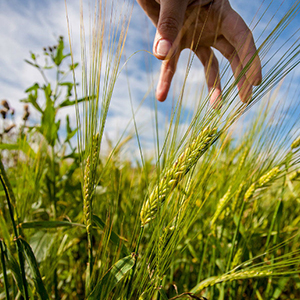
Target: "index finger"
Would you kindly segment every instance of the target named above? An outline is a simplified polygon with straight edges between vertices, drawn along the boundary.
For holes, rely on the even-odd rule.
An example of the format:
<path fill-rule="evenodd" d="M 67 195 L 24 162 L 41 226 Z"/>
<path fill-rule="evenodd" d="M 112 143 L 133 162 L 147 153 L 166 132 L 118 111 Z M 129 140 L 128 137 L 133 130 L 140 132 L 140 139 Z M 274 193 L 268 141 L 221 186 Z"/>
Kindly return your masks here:
<path fill-rule="evenodd" d="M 247 67 L 245 74 L 248 81 L 253 85 L 258 85 L 262 80 L 261 68 L 261 64 L 254 41 L 253 36 L 250 30 L 244 21 L 239 14 L 230 7 L 226 13 L 223 20 L 221 30 L 224 36 L 235 49 L 240 59 L 243 68 Z M 250 62 L 249 66 L 246 65 Z"/>

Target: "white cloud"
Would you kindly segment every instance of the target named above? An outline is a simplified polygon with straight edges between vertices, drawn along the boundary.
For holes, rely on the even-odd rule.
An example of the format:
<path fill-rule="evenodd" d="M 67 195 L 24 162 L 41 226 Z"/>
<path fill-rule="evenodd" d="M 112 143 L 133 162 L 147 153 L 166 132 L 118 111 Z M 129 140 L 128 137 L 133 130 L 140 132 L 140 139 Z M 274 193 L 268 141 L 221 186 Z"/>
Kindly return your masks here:
<path fill-rule="evenodd" d="M 24 90 L 35 82 L 41 82 L 42 78 L 38 71 L 24 62 L 25 58 L 29 59 L 29 51 L 42 54 L 42 47 L 55 44 L 59 35 L 63 35 L 67 41 L 68 32 L 64 0 L 41 1 L 35 0 L 13 0 L 0 2 L 0 69 L 0 99 L 8 99 L 11 105 L 16 109 L 17 115 L 16 119 L 20 121 L 23 109 L 18 100 L 25 97 Z M 125 49 L 126 59 L 135 53 L 129 60 L 117 80 L 111 104 L 111 108 L 106 128 L 107 136 L 116 141 L 132 117 L 132 112 L 128 88 L 129 83 L 133 108 L 134 112 L 140 104 L 144 96 L 149 92 L 147 97 L 135 116 L 139 129 L 139 133 L 146 149 L 153 147 L 153 139 L 155 126 L 154 119 L 154 93 L 159 73 L 160 62 L 145 51 L 152 51 L 152 42 L 155 32 L 155 28 L 134 0 L 132 17 Z M 242 16 L 249 25 L 252 21 L 251 29 L 254 27 L 254 36 L 259 45 L 278 21 L 279 17 L 283 15 L 290 3 L 286 0 L 282 6 L 277 2 L 272 4 L 272 9 L 263 14 L 268 2 L 267 0 L 261 7 L 261 0 L 246 1 L 242 0 L 232 0 L 231 4 Z M 163 136 L 166 119 L 170 117 L 173 107 L 173 99 L 177 100 L 186 72 L 187 59 L 189 55 L 189 51 L 184 51 L 180 59 L 170 95 L 165 103 L 157 103 L 159 128 L 160 135 Z M 196 57 L 189 73 L 184 96 L 185 114 L 193 113 L 196 105 L 195 101 L 200 100 L 199 94 L 202 90 L 205 97 L 206 91 L 203 67 Z M 80 8 L 79 1 L 67 0 L 68 16 L 70 22 L 72 46 L 75 60 L 80 62 Z M 83 1 L 84 9 L 85 27 L 87 34 L 87 44 L 89 35 L 89 15 L 93 8 L 89 1 Z M 74 127 L 75 124 L 75 112 L 73 107 L 62 110 L 59 116 L 63 121 L 62 127 L 64 128 L 65 115 L 69 114 Z M 285 47 L 273 57 L 272 64 L 282 56 L 286 49 Z M 299 16 L 294 19 L 293 30 L 299 27 Z M 287 35 L 284 35 L 275 46 L 275 50 L 280 46 Z M 294 81 L 299 77 L 299 68 L 294 73 Z M 77 72 L 77 81 L 81 83 L 81 74 Z M 32 119 L 37 119 L 40 115 L 32 113 Z M 128 131 L 133 133 L 133 125 L 132 121 Z M 268 23 L 269 24 L 261 39 L 260 36 Z M 276 18 L 271 18 L 279 7 Z M 298 89 L 298 85 L 292 84 L 293 89 Z M 181 125 L 186 127 L 188 119 Z M 224 67 L 223 61 L 220 67 Z M 218 58 L 222 58 L 218 53 Z"/>

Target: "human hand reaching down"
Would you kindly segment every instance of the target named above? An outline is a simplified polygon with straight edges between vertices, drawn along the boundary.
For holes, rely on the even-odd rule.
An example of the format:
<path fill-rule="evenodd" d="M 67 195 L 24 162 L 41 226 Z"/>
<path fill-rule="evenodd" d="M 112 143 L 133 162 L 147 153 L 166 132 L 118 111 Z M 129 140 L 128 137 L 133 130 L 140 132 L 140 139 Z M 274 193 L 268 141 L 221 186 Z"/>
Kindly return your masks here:
<path fill-rule="evenodd" d="M 197 55 L 204 67 L 206 80 L 209 91 L 211 95 L 210 100 L 211 104 L 215 106 L 221 98 L 221 88 L 218 61 L 213 52 L 212 47 L 216 49 L 230 62 L 233 73 L 238 82 L 239 96 L 243 102 L 248 102 L 252 94 L 252 88 L 260 83 L 262 79 L 261 70 L 261 65 L 254 42 L 252 34 L 250 30 L 238 13 L 232 9 L 228 0 L 136 0 L 157 28 L 153 46 L 153 52 L 156 57 L 162 60 L 160 76 L 156 92 L 156 96 L 159 101 L 163 101 L 166 99 L 181 51 L 186 48 L 191 49 Z M 245 72 L 241 71 L 245 68 Z"/>

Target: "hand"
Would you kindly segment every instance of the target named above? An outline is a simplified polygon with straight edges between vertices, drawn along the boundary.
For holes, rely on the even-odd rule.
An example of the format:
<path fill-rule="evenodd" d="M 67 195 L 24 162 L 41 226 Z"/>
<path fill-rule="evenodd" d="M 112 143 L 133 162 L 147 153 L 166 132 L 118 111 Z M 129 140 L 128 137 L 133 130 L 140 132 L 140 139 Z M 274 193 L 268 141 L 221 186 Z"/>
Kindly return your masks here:
<path fill-rule="evenodd" d="M 240 15 L 231 8 L 228 0 L 216 0 L 212 1 L 206 0 L 136 0 L 140 5 L 157 28 L 153 46 L 153 53 L 159 59 L 163 60 L 158 84 L 156 92 L 156 96 L 159 101 L 163 101 L 166 99 L 181 51 L 186 48 L 190 48 L 197 55 L 204 67 L 208 89 L 211 94 L 210 100 L 211 104 L 215 106 L 221 98 L 221 88 L 218 62 L 211 48 L 212 47 L 220 51 L 223 56 L 229 60 L 234 75 L 238 82 L 239 96 L 243 102 L 248 102 L 252 94 L 252 89 L 254 85 L 258 85 L 262 80 L 260 59 L 257 54 L 252 34 Z M 245 72 L 241 72 L 245 67 Z"/>

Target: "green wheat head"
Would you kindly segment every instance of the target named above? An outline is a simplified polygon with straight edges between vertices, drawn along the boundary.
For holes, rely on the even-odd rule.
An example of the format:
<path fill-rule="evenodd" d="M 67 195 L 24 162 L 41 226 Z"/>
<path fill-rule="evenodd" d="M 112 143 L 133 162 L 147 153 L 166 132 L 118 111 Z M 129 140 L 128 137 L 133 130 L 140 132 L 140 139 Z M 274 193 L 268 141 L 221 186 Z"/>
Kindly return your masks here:
<path fill-rule="evenodd" d="M 161 177 L 160 182 L 156 185 L 148 198 L 144 203 L 141 210 L 141 215 L 140 213 L 142 227 L 153 219 L 155 218 L 156 213 L 160 206 L 164 202 L 166 198 L 175 188 L 182 179 L 197 162 L 199 159 L 205 152 L 217 136 L 217 129 L 208 127 L 200 133 L 185 149 L 179 156 L 177 160 L 173 164 L 171 168 L 165 171 Z"/>

